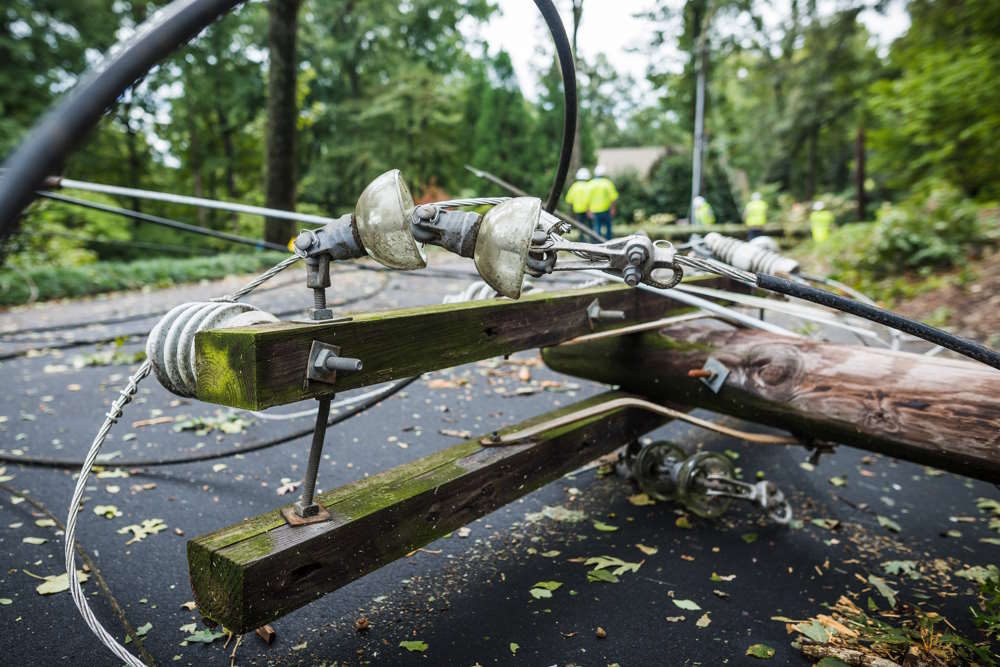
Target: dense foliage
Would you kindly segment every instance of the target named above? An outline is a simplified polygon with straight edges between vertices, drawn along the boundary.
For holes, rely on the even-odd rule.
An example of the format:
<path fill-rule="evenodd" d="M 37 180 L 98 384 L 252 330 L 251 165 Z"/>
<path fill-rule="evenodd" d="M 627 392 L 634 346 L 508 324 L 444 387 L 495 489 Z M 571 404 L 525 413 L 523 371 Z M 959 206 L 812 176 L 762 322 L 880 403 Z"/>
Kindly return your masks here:
<path fill-rule="evenodd" d="M 857 220 L 858 141 L 869 155 L 865 193 L 870 204 L 862 217 L 878 216 L 872 264 L 895 267 L 945 263 L 969 234 L 968 209 L 952 205 L 963 199 L 980 202 L 1000 197 L 1000 90 L 993 81 L 1000 58 L 1000 4 L 986 0 L 911 0 L 911 28 L 886 50 L 866 30 L 860 2 L 822 13 L 816 3 L 792 2 L 780 16 L 762 0 L 687 0 L 681 5 L 649 2 L 647 43 L 634 45 L 650 62 L 645 88 L 618 71 L 604 55 L 580 60 L 581 119 L 577 163 L 592 164 L 601 146 L 662 146 L 667 154 L 648 175 L 619 177 L 622 219 L 640 215 L 687 216 L 690 194 L 694 85 L 700 61 L 708 74 L 704 191 L 721 222 L 736 222 L 751 190 L 763 191 L 777 213 L 812 198 L 844 202 L 839 220 Z M 509 56 L 489 43 L 489 22 L 498 10 L 490 0 L 372 0 L 357 4 L 303 0 L 298 20 L 297 207 L 333 215 L 350 209 L 364 185 L 386 168 L 401 167 L 417 197 L 497 192 L 463 168 L 472 163 L 543 196 L 550 184 L 563 121 L 559 73 L 542 25 L 525 26 L 525 38 L 539 41 L 535 81 L 518 81 Z M 268 4 L 253 1 L 217 23 L 127 92 L 65 171 L 78 178 L 263 204 L 268 90 Z M 13 0 L 0 18 L 0 154 L 11 150 L 34 121 L 105 50 L 163 4 L 163 0 L 118 2 Z M 52 204 L 34 206 L 5 253 L 15 267 L 45 262 L 69 265 L 148 255 L 150 243 L 164 254 L 233 251 L 227 244 Z M 256 237 L 263 234 L 263 220 L 119 197 L 119 205 Z M 923 209 L 916 199 L 941 188 L 958 192 L 936 211 Z M 943 245 L 925 240 L 927 228 L 947 227 Z M 884 201 L 901 204 L 882 212 Z"/>

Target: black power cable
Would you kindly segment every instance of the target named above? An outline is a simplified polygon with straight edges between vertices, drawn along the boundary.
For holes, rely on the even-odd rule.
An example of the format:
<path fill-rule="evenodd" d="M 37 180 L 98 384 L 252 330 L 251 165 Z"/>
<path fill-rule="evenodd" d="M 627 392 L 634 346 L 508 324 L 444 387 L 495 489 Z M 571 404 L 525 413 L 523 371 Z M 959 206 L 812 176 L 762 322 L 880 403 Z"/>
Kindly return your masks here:
<path fill-rule="evenodd" d="M 311 426 L 276 438 L 222 451 L 209 452 L 183 457 L 144 460 L 96 461 L 97 465 L 127 468 L 156 467 L 185 464 L 220 459 L 262 450 L 280 445 L 313 433 L 315 427 Z M 327 420 L 327 427 L 340 423 L 365 411 L 398 392 L 418 379 L 420 375 L 397 381 L 381 392 Z M 0 462 L 25 465 L 32 467 L 79 470 L 85 461 L 39 457 L 19 457 L 0 453 Z"/>
<path fill-rule="evenodd" d="M 827 291 L 804 285 L 771 275 L 757 274 L 756 283 L 760 288 L 806 300 L 866 319 L 918 337 L 1000 370 L 1000 353 L 976 342 L 874 306 L 840 296 Z"/>
<path fill-rule="evenodd" d="M 545 206 L 550 213 L 556 209 L 567 177 L 571 160 L 577 127 L 578 99 L 575 65 L 575 57 L 559 13 L 552 0 L 535 0 L 536 5 L 543 17 L 553 40 L 560 66 L 564 97 L 564 113 L 562 139 L 559 160 L 554 181 Z"/>
<path fill-rule="evenodd" d="M 0 181 L 0 243 L 14 231 L 21 212 L 32 200 L 34 191 L 40 187 L 48 175 L 60 173 L 65 159 L 88 135 L 108 108 L 113 107 L 122 93 L 174 50 L 197 35 L 200 31 L 237 5 L 242 0 L 175 0 L 148 21 L 94 70 L 79 82 L 66 97 L 38 123 L 27 138 L 5 164 L 6 170 Z"/>

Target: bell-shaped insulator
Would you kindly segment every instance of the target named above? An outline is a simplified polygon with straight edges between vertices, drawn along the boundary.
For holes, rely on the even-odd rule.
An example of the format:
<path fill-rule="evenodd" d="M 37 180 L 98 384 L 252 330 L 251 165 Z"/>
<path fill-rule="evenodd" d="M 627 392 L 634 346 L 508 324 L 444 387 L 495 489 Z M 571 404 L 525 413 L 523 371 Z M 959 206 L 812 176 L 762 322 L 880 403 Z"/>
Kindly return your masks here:
<path fill-rule="evenodd" d="M 359 198 L 355 212 L 355 221 L 361 241 L 369 256 L 389 268 L 407 270 L 418 269 L 426 266 L 426 258 L 421 247 L 414 238 L 410 226 L 410 217 L 415 207 L 413 199 L 398 170 L 392 170 L 382 174 L 367 186 Z"/>
<path fill-rule="evenodd" d="M 537 198 L 520 197 L 505 201 L 489 210 L 484 216 L 479 228 L 474 254 L 475 265 L 483 280 L 501 295 L 515 299 L 519 297 L 526 268 L 526 260 L 532 235 L 539 221 L 541 212 L 541 200 Z"/>

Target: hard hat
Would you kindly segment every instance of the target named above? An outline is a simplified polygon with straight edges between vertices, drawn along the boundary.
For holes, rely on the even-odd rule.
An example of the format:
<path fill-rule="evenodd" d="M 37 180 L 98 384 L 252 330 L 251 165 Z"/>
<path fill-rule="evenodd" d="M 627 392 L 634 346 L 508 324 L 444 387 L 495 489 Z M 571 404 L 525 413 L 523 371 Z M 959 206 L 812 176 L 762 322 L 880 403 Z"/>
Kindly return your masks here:
<path fill-rule="evenodd" d="M 697 196 L 693 201 L 694 206 L 700 206 L 706 203 L 706 200 L 701 196 Z"/>
<path fill-rule="evenodd" d="M 753 192 L 751 196 L 752 200 L 756 201 L 761 199 L 761 194 L 758 192 Z"/>
<path fill-rule="evenodd" d="M 599 164 L 594 167 L 594 177 L 602 177 L 606 175 L 607 171 L 604 165 Z"/>
<path fill-rule="evenodd" d="M 817 201 L 815 202 L 814 202 L 812 207 L 814 211 L 819 211 L 823 209 L 825 204 L 821 201 Z"/>
<path fill-rule="evenodd" d="M 577 170 L 576 175 L 576 180 L 590 180 L 591 176 L 589 171 L 586 167 L 582 167 Z"/>

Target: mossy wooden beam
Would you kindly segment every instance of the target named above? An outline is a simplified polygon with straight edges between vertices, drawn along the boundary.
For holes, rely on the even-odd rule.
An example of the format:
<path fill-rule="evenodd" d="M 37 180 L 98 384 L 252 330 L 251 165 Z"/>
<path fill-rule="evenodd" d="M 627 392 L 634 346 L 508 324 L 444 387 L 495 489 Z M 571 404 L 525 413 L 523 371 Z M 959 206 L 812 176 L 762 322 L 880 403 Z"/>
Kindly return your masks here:
<path fill-rule="evenodd" d="M 664 417 L 634 409 L 622 409 L 544 432 L 526 444 L 486 448 L 474 439 L 318 496 L 317 500 L 331 513 L 331 521 L 297 527 L 287 526 L 278 509 L 188 542 L 188 558 L 191 583 L 200 613 L 236 632 L 247 632 L 290 612 L 522 496 L 665 423 Z M 624 395 L 612 391 L 503 430 L 513 431 Z"/>
<path fill-rule="evenodd" d="M 196 335 L 197 398 L 204 401 L 244 409 L 257 410 L 404 377 L 523 350 L 552 345 L 592 331 L 586 308 L 596 297 L 603 309 L 625 311 L 626 321 L 614 323 L 615 327 L 663 316 L 670 309 L 679 312 L 675 303 L 659 296 L 623 286 L 610 286 L 584 290 L 544 292 L 514 301 L 499 299 L 361 314 L 349 321 L 323 324 L 288 323 L 206 331 Z M 335 385 L 306 381 L 308 355 L 313 340 L 341 347 L 341 355 L 361 359 L 365 367 L 360 373 L 340 374 Z M 609 328 L 608 324 L 596 323 L 596 330 Z"/>
<path fill-rule="evenodd" d="M 1000 481 L 1000 373 L 980 363 L 852 345 L 840 345 L 738 329 L 707 320 L 673 325 L 665 329 L 543 349 L 543 359 L 553 370 L 596 381 L 618 385 L 623 389 L 658 400 L 704 408 L 787 429 L 809 440 L 843 443 L 996 483 Z M 710 355 L 729 368 L 729 375 L 717 395 L 701 382 L 688 376 L 689 370 L 701 368 Z"/>

